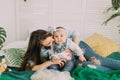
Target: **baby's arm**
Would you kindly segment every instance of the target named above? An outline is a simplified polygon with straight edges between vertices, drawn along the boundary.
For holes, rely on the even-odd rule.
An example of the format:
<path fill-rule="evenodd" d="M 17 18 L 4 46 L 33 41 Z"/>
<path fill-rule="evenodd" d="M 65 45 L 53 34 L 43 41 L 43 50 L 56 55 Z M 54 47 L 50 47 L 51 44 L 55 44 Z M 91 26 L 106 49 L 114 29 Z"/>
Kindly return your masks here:
<path fill-rule="evenodd" d="M 79 55 L 79 60 L 83 62 L 84 61 L 86 61 L 86 58 L 84 57 L 82 49 L 76 44 L 69 39 L 68 40 L 68 48 L 72 50 L 73 52 L 77 54 L 78 57 Z"/>

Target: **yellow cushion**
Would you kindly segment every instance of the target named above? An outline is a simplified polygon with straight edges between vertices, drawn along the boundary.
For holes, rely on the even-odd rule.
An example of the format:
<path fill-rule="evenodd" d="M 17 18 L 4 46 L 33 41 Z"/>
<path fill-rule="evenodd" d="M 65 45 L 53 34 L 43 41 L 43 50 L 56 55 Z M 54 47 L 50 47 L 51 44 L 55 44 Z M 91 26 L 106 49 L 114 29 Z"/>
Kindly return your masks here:
<path fill-rule="evenodd" d="M 112 53 L 113 52 L 120 51 L 120 45 L 119 45 L 110 39 L 109 39 L 106 37 L 100 34 L 96 33 L 95 32 L 92 36 L 88 37 L 85 41 L 95 52 L 104 57 L 105 57 Z"/>

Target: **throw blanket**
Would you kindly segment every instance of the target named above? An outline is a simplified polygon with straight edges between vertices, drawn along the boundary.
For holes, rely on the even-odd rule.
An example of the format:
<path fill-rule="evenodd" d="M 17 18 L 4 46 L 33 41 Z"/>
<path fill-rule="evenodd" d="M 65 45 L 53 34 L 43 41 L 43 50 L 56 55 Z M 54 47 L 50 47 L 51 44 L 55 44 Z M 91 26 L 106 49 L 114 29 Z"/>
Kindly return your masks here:
<path fill-rule="evenodd" d="M 66 71 L 62 72 L 54 70 L 50 69 L 52 70 L 48 69 L 50 70 L 46 69 L 41 69 L 43 70 L 39 70 L 34 73 L 31 77 L 31 80 L 74 80 L 70 75 L 70 73 Z"/>

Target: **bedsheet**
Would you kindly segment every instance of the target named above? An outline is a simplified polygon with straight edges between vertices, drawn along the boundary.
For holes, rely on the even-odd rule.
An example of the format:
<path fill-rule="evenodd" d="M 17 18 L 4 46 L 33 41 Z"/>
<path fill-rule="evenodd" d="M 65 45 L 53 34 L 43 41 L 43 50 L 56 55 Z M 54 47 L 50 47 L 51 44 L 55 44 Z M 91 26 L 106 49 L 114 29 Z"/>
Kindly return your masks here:
<path fill-rule="evenodd" d="M 2 72 L 4 73 L 0 76 L 0 80 L 32 80 L 30 79 L 31 75 L 36 71 L 19 71 L 19 69 L 11 67 L 8 68 L 12 70 L 13 71 L 8 71 Z"/>
<path fill-rule="evenodd" d="M 105 72 L 93 69 L 86 67 L 82 67 L 79 66 L 75 67 L 75 69 L 71 72 L 71 76 L 76 80 L 120 80 L 120 70 L 114 70 Z M 0 76 L 0 80 L 31 80 L 31 76 L 36 72 L 34 71 L 20 71 L 16 68 L 12 67 L 9 68 L 13 70 L 11 71 L 6 71 Z M 120 58 L 120 52 L 115 52 L 110 55 L 106 57 L 113 58 L 119 60 Z"/>
<path fill-rule="evenodd" d="M 109 71 L 103 72 L 105 71 L 101 71 L 87 67 L 83 68 L 83 67 L 78 66 L 72 71 L 71 76 L 76 80 L 120 80 L 120 70 L 115 70 Z"/>
<path fill-rule="evenodd" d="M 76 80 L 120 80 L 120 70 L 118 70 L 106 71 L 106 72 L 94 69 L 87 67 L 82 67 L 78 66 L 71 72 L 71 76 Z M 120 60 L 120 52 L 113 52 L 113 53 L 107 56 L 107 58 L 112 58 L 113 59 Z"/>

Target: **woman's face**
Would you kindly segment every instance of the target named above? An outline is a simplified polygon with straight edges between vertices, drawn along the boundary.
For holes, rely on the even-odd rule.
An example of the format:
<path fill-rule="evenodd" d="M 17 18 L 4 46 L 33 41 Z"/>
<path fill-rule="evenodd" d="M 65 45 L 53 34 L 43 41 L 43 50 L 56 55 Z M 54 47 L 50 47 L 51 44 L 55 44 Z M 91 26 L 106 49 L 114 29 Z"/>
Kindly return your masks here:
<path fill-rule="evenodd" d="M 51 46 L 54 40 L 51 35 L 50 37 L 49 37 L 42 41 L 42 45 L 45 46 Z"/>

